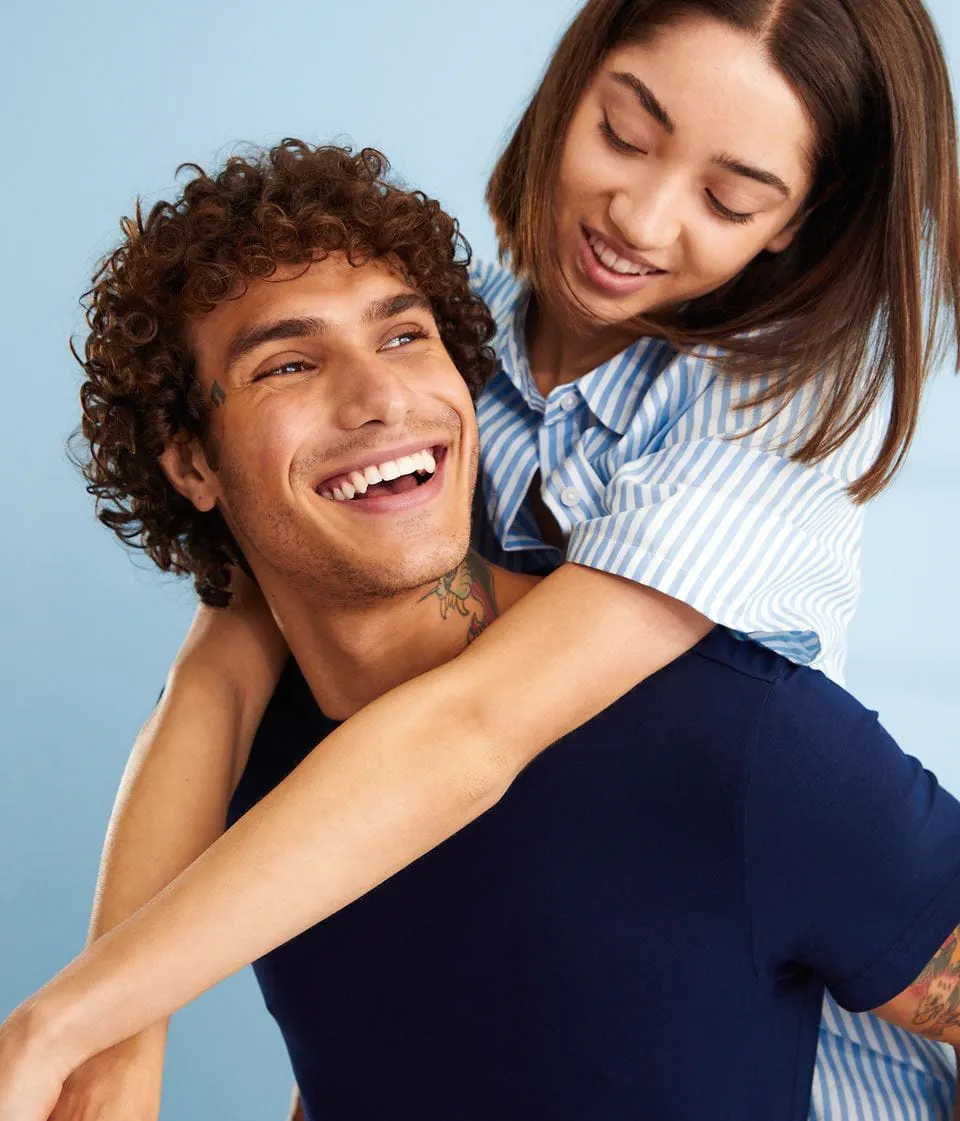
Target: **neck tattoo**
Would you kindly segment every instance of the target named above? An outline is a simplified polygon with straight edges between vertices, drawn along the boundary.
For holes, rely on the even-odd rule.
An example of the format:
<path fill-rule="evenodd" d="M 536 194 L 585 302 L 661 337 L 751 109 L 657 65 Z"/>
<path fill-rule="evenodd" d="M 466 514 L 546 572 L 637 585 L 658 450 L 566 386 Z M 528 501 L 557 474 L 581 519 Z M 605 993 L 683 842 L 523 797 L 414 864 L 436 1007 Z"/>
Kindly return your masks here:
<path fill-rule="evenodd" d="M 452 616 L 468 619 L 466 645 L 470 645 L 500 613 L 495 597 L 493 579 L 490 567 L 481 557 L 471 551 L 459 566 L 438 579 L 435 587 L 421 597 L 420 602 L 430 599 L 439 600 L 441 618 L 445 620 Z"/>

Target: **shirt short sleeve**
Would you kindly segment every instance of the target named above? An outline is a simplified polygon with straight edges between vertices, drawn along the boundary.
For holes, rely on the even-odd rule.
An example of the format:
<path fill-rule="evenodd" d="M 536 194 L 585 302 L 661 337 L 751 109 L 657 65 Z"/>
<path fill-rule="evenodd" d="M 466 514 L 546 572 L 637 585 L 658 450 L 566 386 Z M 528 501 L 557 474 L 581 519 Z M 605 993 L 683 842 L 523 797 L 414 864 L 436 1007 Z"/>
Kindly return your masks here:
<path fill-rule="evenodd" d="M 910 986 L 960 920 L 960 805 L 917 760 L 904 753 L 869 711 L 821 675 L 793 667 L 771 689 L 760 726 L 744 806 L 744 852 L 755 966 L 760 979 L 770 985 L 789 979 L 798 970 L 811 970 L 822 979 L 840 1004 L 854 1012 L 878 1007 Z"/>
<path fill-rule="evenodd" d="M 566 560 L 633 579 L 689 604 L 715 622 L 766 645 L 799 664 L 812 664 L 839 680 L 845 654 L 846 632 L 859 595 L 859 542 L 863 510 L 851 498 L 848 487 L 873 464 L 885 426 L 885 410 L 880 409 L 835 452 L 817 464 L 802 464 L 791 458 L 813 423 L 825 386 L 815 380 L 777 413 L 773 406 L 751 407 L 748 402 L 761 386 L 721 377 L 705 359 L 681 355 L 664 370 L 640 403 L 633 424 L 625 431 L 603 492 L 602 511 L 571 529 Z"/>

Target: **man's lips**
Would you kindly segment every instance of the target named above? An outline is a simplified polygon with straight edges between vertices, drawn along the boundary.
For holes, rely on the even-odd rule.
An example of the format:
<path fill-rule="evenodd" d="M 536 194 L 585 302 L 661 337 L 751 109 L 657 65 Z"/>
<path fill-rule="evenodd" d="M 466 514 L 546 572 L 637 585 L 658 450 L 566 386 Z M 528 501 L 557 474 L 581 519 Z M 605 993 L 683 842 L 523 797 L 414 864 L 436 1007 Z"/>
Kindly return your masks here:
<path fill-rule="evenodd" d="M 326 491 L 330 492 L 348 482 L 354 473 L 362 474 L 367 468 L 378 468 L 385 464 L 392 463 L 423 452 L 429 452 L 437 462 L 446 450 L 446 442 L 432 442 L 427 439 L 386 448 L 372 450 L 345 467 L 317 482 L 314 488 L 317 492 Z"/>
<path fill-rule="evenodd" d="M 440 494 L 444 485 L 448 457 L 446 448 L 439 448 L 434 472 L 418 484 L 409 475 L 381 484 L 374 484 L 362 495 L 347 499 L 338 499 L 328 491 L 317 493 L 324 502 L 343 510 L 365 515 L 382 514 L 398 514 L 427 504 Z"/>

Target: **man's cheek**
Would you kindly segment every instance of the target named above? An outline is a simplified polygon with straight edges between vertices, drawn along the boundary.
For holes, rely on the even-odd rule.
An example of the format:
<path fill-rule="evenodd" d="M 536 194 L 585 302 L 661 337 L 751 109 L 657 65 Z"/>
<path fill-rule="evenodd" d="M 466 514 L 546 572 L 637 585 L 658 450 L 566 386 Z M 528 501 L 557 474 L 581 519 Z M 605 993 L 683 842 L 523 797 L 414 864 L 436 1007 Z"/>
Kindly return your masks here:
<path fill-rule="evenodd" d="M 316 427 L 311 428 L 309 421 L 303 412 L 288 408 L 283 410 L 264 410 L 246 425 L 241 442 L 234 445 L 235 459 L 246 464 L 246 474 L 255 473 L 268 486 L 275 477 L 286 476 L 297 449 L 303 447 L 309 440 L 311 432 L 316 436 Z"/>

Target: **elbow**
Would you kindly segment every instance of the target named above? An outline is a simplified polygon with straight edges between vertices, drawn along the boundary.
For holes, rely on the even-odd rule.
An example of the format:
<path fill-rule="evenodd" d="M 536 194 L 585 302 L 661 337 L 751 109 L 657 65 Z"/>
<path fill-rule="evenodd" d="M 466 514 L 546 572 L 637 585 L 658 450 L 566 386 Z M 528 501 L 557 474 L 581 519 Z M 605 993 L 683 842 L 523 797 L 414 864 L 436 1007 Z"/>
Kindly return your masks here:
<path fill-rule="evenodd" d="M 489 697 L 467 697 L 459 708 L 461 716 L 456 721 L 450 741 L 459 744 L 463 752 L 461 770 L 464 794 L 471 803 L 483 812 L 498 802 L 536 753 L 509 729 L 503 708 Z"/>

